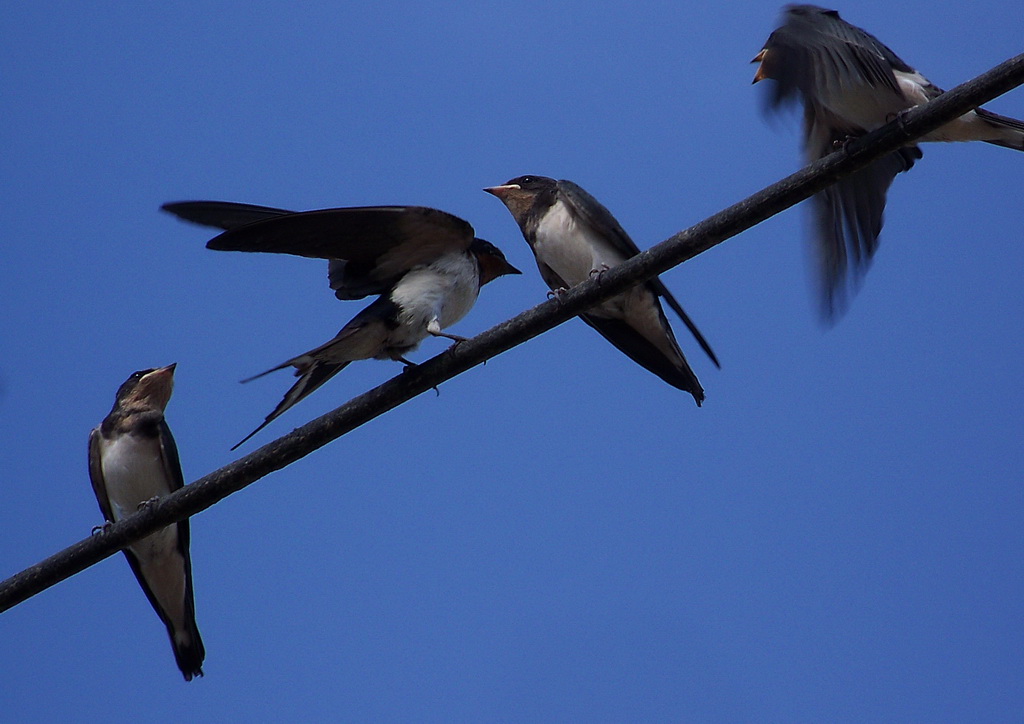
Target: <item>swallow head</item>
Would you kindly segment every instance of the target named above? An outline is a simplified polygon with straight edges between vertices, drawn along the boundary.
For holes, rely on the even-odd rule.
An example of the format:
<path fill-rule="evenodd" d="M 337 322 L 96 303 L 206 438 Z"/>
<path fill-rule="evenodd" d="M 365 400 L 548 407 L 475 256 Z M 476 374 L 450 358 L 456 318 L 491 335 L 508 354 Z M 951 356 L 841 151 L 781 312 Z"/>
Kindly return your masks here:
<path fill-rule="evenodd" d="M 480 287 L 502 275 L 517 274 L 523 273 L 509 263 L 502 252 L 495 246 L 486 240 L 475 238 L 470 247 L 470 251 L 476 259 L 479 267 Z"/>
<path fill-rule="evenodd" d="M 557 181 L 546 177 L 525 175 L 517 177 L 499 186 L 484 188 L 485 191 L 495 196 L 505 204 L 518 224 L 522 226 L 538 196 L 546 192 L 554 193 L 557 188 Z"/>
<path fill-rule="evenodd" d="M 173 379 L 176 362 L 165 367 L 142 370 L 133 373 L 120 387 L 116 396 L 115 409 L 136 408 L 158 409 L 163 411 L 168 403 L 173 390 Z"/>

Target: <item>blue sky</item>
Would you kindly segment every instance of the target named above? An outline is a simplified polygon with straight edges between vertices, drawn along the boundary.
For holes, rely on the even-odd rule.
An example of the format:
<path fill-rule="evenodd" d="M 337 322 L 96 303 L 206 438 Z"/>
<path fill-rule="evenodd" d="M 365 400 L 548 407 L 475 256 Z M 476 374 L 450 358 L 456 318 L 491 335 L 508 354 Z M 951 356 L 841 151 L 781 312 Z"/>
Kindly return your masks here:
<path fill-rule="evenodd" d="M 892 187 L 880 253 L 849 313 L 833 330 L 820 327 L 811 297 L 804 208 L 792 209 L 663 276 L 715 348 L 724 368 L 715 370 L 677 322 L 680 340 L 708 394 L 703 408 L 631 362 L 575 320 L 407 404 L 192 519 L 197 618 L 208 650 L 203 680 L 182 682 L 163 629 L 119 554 L 1 615 L 4 714 L 14 721 L 344 720 L 349 721 L 1012 721 L 1024 711 L 1024 497 L 1021 188 L 1024 156 L 999 147 L 928 145 L 924 159 Z M 178 362 L 177 387 L 167 413 L 190 481 L 236 459 L 228 448 L 262 420 L 292 382 L 284 371 L 243 386 L 238 381 L 328 340 L 361 306 L 332 298 L 323 264 L 309 259 L 207 252 L 208 234 L 157 211 L 162 201 L 210 198 L 303 209 L 372 203 L 433 205 L 466 218 L 527 274 L 496 280 L 454 332 L 472 335 L 544 299 L 545 288 L 511 215 L 481 189 L 527 172 L 571 179 L 593 193 L 644 248 L 799 168 L 798 118 L 764 119 L 749 63 L 778 19 L 775 3 L 477 3 L 271 4 L 183 2 L 138 8 L 123 4 L 25 3 L 4 7 L 0 70 L 5 86 L 1 281 L 7 308 L 0 325 L 0 470 L 3 480 L 1 576 L 12 574 L 85 536 L 101 519 L 87 479 L 86 435 L 108 413 L 117 387 L 133 370 Z M 1017 2 L 981 2 L 958 7 L 955 18 L 913 0 L 839 7 L 939 85 L 950 88 L 1021 51 L 1022 21 Z M 398 373 L 400 365 L 371 361 L 353 365 L 244 446 L 244 454 Z M 1024 118 L 1024 92 L 992 102 L 991 109 Z M 413 358 L 422 360 L 445 349 L 432 339 Z"/>

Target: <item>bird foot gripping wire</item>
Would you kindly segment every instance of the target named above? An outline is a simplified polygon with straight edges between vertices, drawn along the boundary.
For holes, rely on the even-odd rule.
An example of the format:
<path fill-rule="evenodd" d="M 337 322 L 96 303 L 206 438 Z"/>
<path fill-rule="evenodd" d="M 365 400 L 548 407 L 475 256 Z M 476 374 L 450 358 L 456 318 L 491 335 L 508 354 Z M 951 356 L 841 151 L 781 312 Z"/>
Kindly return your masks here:
<path fill-rule="evenodd" d="M 611 267 L 607 263 L 602 263 L 599 267 L 594 269 L 590 270 L 589 275 L 592 278 L 596 278 L 599 286 L 604 275 Z"/>
<path fill-rule="evenodd" d="M 418 364 L 408 360 L 400 355 L 392 355 L 392 359 L 401 362 L 404 366 L 402 372 L 403 375 L 418 367 Z M 439 389 L 437 385 L 430 387 L 435 391 L 436 397 L 440 395 Z"/>
<path fill-rule="evenodd" d="M 886 116 L 887 124 L 895 121 L 902 132 L 906 133 L 906 126 L 905 119 L 911 108 L 906 108 L 895 113 L 891 113 Z"/>
<path fill-rule="evenodd" d="M 137 506 L 137 510 L 141 511 L 142 510 L 155 504 L 159 501 L 159 496 L 154 496 L 146 500 L 140 502 Z"/>
<path fill-rule="evenodd" d="M 847 135 L 833 141 L 832 146 L 833 151 L 840 151 L 838 150 L 848 151 L 850 144 L 858 137 L 851 135 Z"/>
<path fill-rule="evenodd" d="M 548 299 L 554 299 L 560 303 L 563 297 L 569 290 L 565 287 L 558 287 L 558 288 L 548 291 L 546 295 Z"/>

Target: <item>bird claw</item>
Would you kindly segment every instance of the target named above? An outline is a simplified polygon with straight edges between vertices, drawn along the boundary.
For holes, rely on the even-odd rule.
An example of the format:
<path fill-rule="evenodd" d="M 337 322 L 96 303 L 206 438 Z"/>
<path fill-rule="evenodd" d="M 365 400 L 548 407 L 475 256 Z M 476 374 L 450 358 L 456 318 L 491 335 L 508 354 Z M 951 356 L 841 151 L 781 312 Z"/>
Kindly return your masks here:
<path fill-rule="evenodd" d="M 413 369 L 419 366 L 418 364 L 410 361 L 400 356 L 394 356 L 393 359 L 400 362 L 404 365 L 403 369 L 401 373 L 403 375 L 409 373 Z M 439 397 L 439 389 L 435 384 L 432 388 Z"/>
<path fill-rule="evenodd" d="M 568 291 L 568 289 L 564 287 L 558 287 L 547 292 L 547 299 L 554 299 L 560 302 L 563 295 L 565 295 Z"/>
<path fill-rule="evenodd" d="M 850 144 L 855 140 L 855 136 L 851 135 L 847 135 L 842 138 L 834 140 L 832 144 L 832 150 L 835 151 L 843 150 L 844 151 L 848 150 Z"/>
<path fill-rule="evenodd" d="M 603 276 L 611 267 L 607 263 L 602 263 L 600 267 L 590 270 L 589 275 L 592 278 L 596 277 L 599 284 Z"/>
<path fill-rule="evenodd" d="M 150 498 L 141 502 L 137 506 L 137 510 L 141 511 L 142 510 L 158 502 L 160 496 L 154 496 Z"/>
<path fill-rule="evenodd" d="M 909 108 L 903 109 L 895 113 L 888 114 L 886 118 L 887 123 L 895 121 L 900 129 L 900 130 L 905 132 L 905 118 L 910 109 Z"/>
<path fill-rule="evenodd" d="M 107 533 L 112 525 L 112 521 L 105 521 L 103 524 L 92 527 L 91 534 L 93 536 Z"/>

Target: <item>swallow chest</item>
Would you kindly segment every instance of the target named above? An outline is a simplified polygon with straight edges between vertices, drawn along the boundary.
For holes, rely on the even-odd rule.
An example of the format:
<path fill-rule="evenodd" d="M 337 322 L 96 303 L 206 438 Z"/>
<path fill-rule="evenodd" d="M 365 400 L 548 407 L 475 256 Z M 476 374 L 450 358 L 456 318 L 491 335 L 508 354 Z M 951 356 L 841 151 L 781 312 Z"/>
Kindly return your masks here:
<path fill-rule="evenodd" d="M 141 503 L 157 496 L 164 496 L 171 492 L 170 482 L 167 478 L 158 439 L 129 433 L 122 434 L 104 442 L 101 462 L 106 492 L 115 522 L 135 512 Z M 139 558 L 147 558 L 173 549 L 177 544 L 177 526 L 171 525 L 129 546 Z"/>
<path fill-rule="evenodd" d="M 400 349 L 408 349 L 416 346 L 428 335 L 427 327 L 435 318 L 442 329 L 458 322 L 472 309 L 479 292 L 479 277 L 476 259 L 469 253 L 459 252 L 444 255 L 430 264 L 419 267 L 408 272 L 391 292 L 390 298 L 398 308 L 397 326 L 389 335 L 388 346 Z"/>
<path fill-rule="evenodd" d="M 594 271 L 620 264 L 626 257 L 601 235 L 594 232 L 587 224 L 583 223 L 561 202 L 557 202 L 539 221 L 534 237 L 533 250 L 538 261 L 550 268 L 568 285 L 574 286 L 588 280 Z"/>
<path fill-rule="evenodd" d="M 557 202 L 539 221 L 534 235 L 533 250 L 538 262 L 550 269 L 569 286 L 574 286 L 590 279 L 593 273 L 616 266 L 626 260 L 626 256 L 602 235 L 597 233 L 588 225 L 581 222 L 562 202 Z M 604 301 L 597 309 L 612 312 L 622 306 L 623 295 Z"/>

